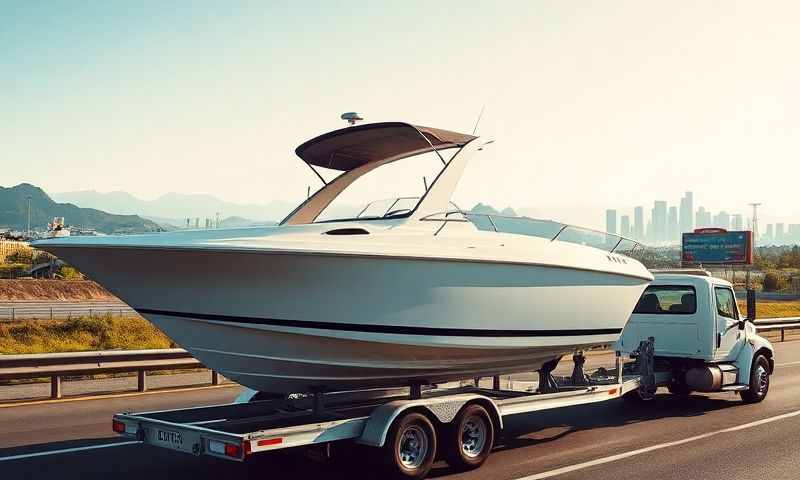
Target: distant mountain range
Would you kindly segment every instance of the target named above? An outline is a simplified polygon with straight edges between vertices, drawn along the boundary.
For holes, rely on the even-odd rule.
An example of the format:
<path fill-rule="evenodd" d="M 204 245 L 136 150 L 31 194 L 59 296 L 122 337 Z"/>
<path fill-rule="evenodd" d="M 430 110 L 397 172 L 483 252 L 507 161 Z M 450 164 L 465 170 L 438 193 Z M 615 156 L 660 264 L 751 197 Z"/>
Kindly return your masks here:
<path fill-rule="evenodd" d="M 53 217 L 64 217 L 68 225 L 95 229 L 100 232 L 107 233 L 137 233 L 160 230 L 159 224 L 136 215 L 117 215 L 93 208 L 82 208 L 70 203 L 57 203 L 40 188 L 30 184 L 24 183 L 8 188 L 0 187 L 0 226 L 18 230 L 27 230 L 28 218 L 28 197 L 30 197 L 30 207 L 31 225 L 33 229 L 41 231 L 45 229 L 47 224 L 52 221 Z"/>
<path fill-rule="evenodd" d="M 206 218 L 216 219 L 218 213 L 221 220 L 233 217 L 240 217 L 247 224 L 265 224 L 280 220 L 296 206 L 288 202 L 272 201 L 262 205 L 250 204 L 238 204 L 222 200 L 210 194 L 195 194 L 167 193 L 154 200 L 142 200 L 124 191 L 104 192 L 86 191 L 65 192 L 53 194 L 53 198 L 59 201 L 72 203 L 83 207 L 100 209 L 117 214 L 134 214 L 153 219 L 159 223 L 166 223 L 179 227 L 185 227 L 187 217 L 192 228 L 197 218 L 202 228 Z"/>

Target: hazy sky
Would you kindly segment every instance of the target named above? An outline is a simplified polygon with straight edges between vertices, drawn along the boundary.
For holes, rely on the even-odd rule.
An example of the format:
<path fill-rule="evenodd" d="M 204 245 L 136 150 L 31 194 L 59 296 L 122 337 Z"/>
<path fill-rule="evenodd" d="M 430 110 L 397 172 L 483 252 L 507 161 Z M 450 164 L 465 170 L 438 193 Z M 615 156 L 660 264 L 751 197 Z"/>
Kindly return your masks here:
<path fill-rule="evenodd" d="M 800 2 L 649 2 L 637 1 L 426 2 L 322 2 L 1 2 L 0 12 L 0 186 L 28 181 L 53 192 L 88 189 L 101 191 L 124 190 L 148 199 L 169 191 L 212 193 L 229 201 L 263 203 L 275 199 L 299 201 L 318 180 L 292 153 L 297 144 L 319 133 L 343 126 L 337 115 L 355 109 L 371 121 L 402 120 L 469 133 L 483 104 L 486 110 L 478 132 L 497 140 L 493 152 L 471 167 L 457 196 L 458 201 L 532 207 L 540 215 L 600 226 L 605 207 L 627 207 L 661 198 L 675 205 L 685 189 L 695 190 L 696 205 L 745 213 L 748 201 L 762 200 L 764 216 L 800 223 L 800 60 Z"/>

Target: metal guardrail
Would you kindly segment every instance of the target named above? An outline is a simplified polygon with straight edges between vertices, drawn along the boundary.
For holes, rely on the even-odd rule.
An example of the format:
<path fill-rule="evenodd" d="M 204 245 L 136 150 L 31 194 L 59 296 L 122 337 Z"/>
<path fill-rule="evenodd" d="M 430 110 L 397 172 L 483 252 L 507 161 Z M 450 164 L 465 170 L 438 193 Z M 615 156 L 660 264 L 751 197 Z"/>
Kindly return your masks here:
<path fill-rule="evenodd" d="M 11 321 L 25 319 L 63 319 L 80 316 L 109 315 L 116 315 L 123 316 L 136 314 L 135 310 L 127 305 L 116 302 L 108 303 L 89 303 L 85 305 L 75 304 L 59 305 L 55 304 L 45 305 L 33 303 L 27 305 L 22 303 L 12 305 L 14 306 L 0 304 L 0 322 L 5 321 Z"/>
<path fill-rule="evenodd" d="M 784 318 L 756 319 L 755 324 L 757 331 L 761 332 L 780 331 L 780 340 L 781 342 L 785 341 L 785 330 L 795 330 L 800 329 L 800 317 L 787 317 Z"/>
<path fill-rule="evenodd" d="M 149 350 L 70 352 L 66 353 L 9 355 L 0 355 L 0 380 L 29 379 L 44 377 L 50 377 L 51 389 L 51 398 L 62 398 L 61 383 L 62 377 L 71 376 L 91 375 L 103 373 L 115 373 L 138 372 L 137 390 L 143 392 L 147 390 L 147 371 L 192 369 L 205 367 L 184 349 L 155 349 Z M 220 383 L 218 372 L 212 371 L 212 386 Z"/>
<path fill-rule="evenodd" d="M 43 354 L 0 355 L 0 380 L 27 379 L 43 377 L 51 377 L 51 398 L 62 398 L 61 384 L 62 377 L 109 373 L 138 372 L 137 390 L 143 392 L 147 390 L 147 371 L 204 368 L 202 364 L 183 349 L 157 349 L 159 350 L 99 351 Z M 757 319 L 755 325 L 758 332 L 780 331 L 780 341 L 785 341 L 785 330 L 800 330 L 800 317 Z M 212 370 L 212 385 L 219 385 L 220 381 L 218 373 Z"/>

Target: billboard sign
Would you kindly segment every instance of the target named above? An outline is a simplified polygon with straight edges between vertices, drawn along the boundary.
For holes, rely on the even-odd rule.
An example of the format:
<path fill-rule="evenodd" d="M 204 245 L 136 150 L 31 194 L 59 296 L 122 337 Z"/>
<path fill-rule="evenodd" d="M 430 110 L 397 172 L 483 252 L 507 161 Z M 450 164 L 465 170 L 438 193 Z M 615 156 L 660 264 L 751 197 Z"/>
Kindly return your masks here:
<path fill-rule="evenodd" d="M 729 265 L 741 265 L 752 264 L 753 258 L 753 239 L 751 231 L 727 231 L 723 229 L 698 229 L 691 233 L 684 233 L 682 239 L 682 263 L 686 264 Z"/>

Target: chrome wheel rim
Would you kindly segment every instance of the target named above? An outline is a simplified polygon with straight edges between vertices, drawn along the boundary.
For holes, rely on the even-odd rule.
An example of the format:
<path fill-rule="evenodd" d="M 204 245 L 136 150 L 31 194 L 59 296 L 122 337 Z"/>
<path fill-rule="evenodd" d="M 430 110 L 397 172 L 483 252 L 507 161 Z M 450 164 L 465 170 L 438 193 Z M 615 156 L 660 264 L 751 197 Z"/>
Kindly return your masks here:
<path fill-rule="evenodd" d="M 769 383 L 769 377 L 768 373 L 766 369 L 763 365 L 759 365 L 756 370 L 756 378 L 757 394 L 763 395 L 767 390 Z"/>
<path fill-rule="evenodd" d="M 488 433 L 488 427 L 483 417 L 472 415 L 465 419 L 462 429 L 461 436 L 461 451 L 465 457 L 474 458 L 480 455 L 483 451 L 486 444 Z"/>
<path fill-rule="evenodd" d="M 428 453 L 429 443 L 427 434 L 419 426 L 412 425 L 405 428 L 401 435 L 400 441 L 398 445 L 398 457 L 402 466 L 408 469 L 414 469 L 423 464 Z"/>

